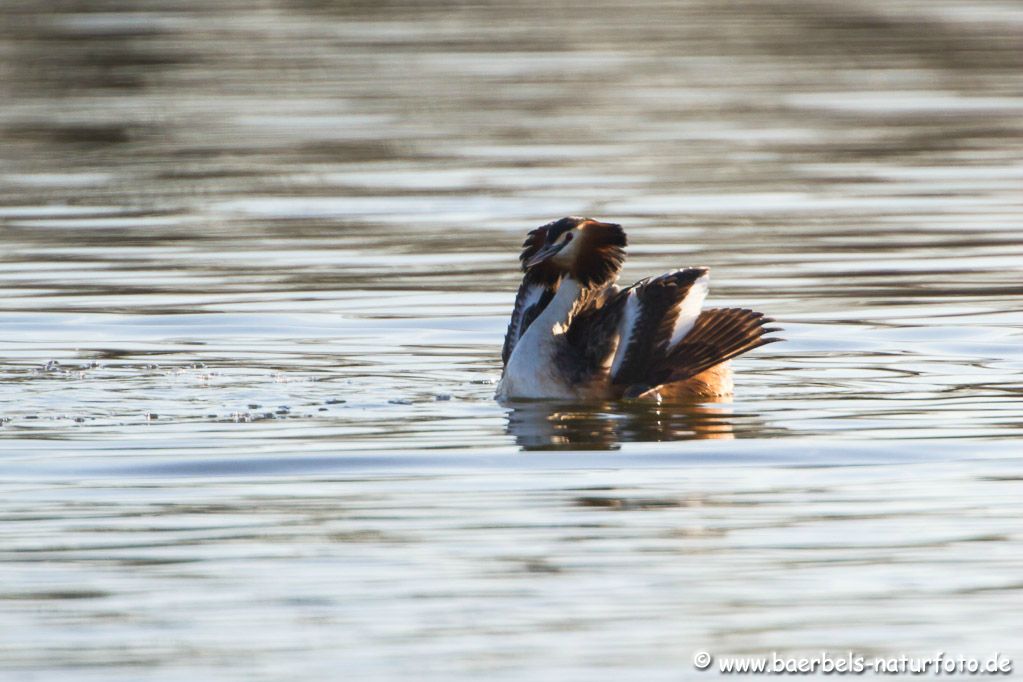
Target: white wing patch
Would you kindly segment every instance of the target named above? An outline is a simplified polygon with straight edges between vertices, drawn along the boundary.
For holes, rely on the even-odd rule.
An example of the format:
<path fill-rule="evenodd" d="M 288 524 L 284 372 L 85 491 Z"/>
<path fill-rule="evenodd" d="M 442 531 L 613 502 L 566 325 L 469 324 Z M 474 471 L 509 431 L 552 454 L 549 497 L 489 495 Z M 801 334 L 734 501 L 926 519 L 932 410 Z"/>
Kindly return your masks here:
<path fill-rule="evenodd" d="M 620 339 L 613 359 L 610 371 L 611 376 L 615 376 L 627 354 L 633 331 L 639 318 L 639 301 L 635 290 L 631 290 L 628 295 L 623 316 L 619 328 Z"/>
<path fill-rule="evenodd" d="M 669 346 L 673 348 L 692 330 L 700 313 L 709 289 L 709 273 L 697 279 L 691 286 L 679 308 L 679 313 L 674 326 Z"/>

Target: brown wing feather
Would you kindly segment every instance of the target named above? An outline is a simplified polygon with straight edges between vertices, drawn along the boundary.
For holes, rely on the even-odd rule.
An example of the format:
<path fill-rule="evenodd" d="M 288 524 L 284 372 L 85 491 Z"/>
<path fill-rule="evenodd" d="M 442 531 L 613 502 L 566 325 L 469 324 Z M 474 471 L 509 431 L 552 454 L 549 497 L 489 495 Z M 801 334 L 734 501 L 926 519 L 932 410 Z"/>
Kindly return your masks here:
<path fill-rule="evenodd" d="M 705 310 L 700 314 L 693 328 L 650 373 L 645 381 L 635 383 L 625 390 L 623 397 L 630 398 L 638 397 L 664 384 L 686 380 L 712 367 L 758 347 L 781 340 L 777 338 L 769 338 L 764 335 L 778 330 L 764 326 L 772 321 L 761 313 L 746 309 L 726 308 Z"/>
<path fill-rule="evenodd" d="M 603 370 L 609 358 L 618 345 L 619 325 L 627 298 L 627 293 L 612 285 L 601 292 L 575 315 L 566 334 L 566 357 L 562 360 L 576 368 L 576 372 L 582 380 L 592 377 Z"/>

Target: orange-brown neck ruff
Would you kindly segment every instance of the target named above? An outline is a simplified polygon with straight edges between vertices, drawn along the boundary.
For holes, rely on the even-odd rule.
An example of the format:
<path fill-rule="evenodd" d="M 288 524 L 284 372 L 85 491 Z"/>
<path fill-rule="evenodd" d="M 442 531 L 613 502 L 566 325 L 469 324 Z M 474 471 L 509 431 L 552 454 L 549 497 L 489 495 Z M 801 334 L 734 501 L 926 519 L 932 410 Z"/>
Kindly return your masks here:
<path fill-rule="evenodd" d="M 587 218 L 566 217 L 537 228 L 529 232 L 523 244 L 523 249 L 519 257 L 525 274 L 524 282 L 555 288 L 562 277 L 570 276 L 584 287 L 600 286 L 614 281 L 621 269 L 625 256 L 624 248 L 627 244 L 626 234 L 620 225 L 602 222 Z M 564 240 L 561 257 L 552 257 L 530 266 L 526 265 L 542 250 L 556 244 Z M 571 252 L 571 261 L 564 257 Z"/>
<path fill-rule="evenodd" d="M 578 246 L 576 256 L 569 268 L 570 275 L 584 287 L 600 286 L 610 283 L 616 279 L 622 267 L 625 257 L 624 248 L 627 244 L 625 233 L 619 225 L 588 220 L 576 231 L 581 242 Z"/>

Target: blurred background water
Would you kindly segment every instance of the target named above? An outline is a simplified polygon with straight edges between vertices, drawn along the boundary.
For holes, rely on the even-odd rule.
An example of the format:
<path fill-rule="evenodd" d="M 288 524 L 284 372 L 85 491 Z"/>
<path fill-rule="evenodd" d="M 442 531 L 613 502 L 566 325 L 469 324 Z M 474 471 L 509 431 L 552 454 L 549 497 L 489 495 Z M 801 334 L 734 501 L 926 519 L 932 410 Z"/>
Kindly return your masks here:
<path fill-rule="evenodd" d="M 0 640 L 0 666 L 14 679 L 337 679 L 679 679 L 694 676 L 692 653 L 843 650 L 984 655 L 1019 647 L 1023 317 L 1023 7 L 1015 3 L 899 0 L 625 3 L 51 0 L 0 4 Z M 713 267 L 712 304 L 754 307 L 778 319 L 788 340 L 738 360 L 735 402 L 700 406 L 535 405 L 506 409 L 491 400 L 524 231 L 569 213 L 622 222 L 631 236 L 624 281 L 692 263 Z"/>

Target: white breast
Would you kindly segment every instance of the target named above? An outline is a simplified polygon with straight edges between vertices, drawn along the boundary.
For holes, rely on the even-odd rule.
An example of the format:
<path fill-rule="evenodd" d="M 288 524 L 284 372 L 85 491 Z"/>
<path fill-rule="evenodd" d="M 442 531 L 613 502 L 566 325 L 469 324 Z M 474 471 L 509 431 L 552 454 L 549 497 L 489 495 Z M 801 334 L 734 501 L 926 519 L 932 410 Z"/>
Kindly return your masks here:
<path fill-rule="evenodd" d="M 577 396 L 576 387 L 567 385 L 561 378 L 562 374 L 557 365 L 557 355 L 564 342 L 563 335 L 567 326 L 569 314 L 581 290 L 577 282 L 569 278 L 563 281 L 552 301 L 528 328 L 515 346 L 498 387 L 496 397 L 500 399 L 532 398 L 539 399 L 570 399 Z"/>

